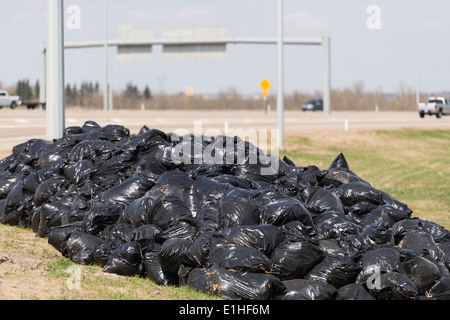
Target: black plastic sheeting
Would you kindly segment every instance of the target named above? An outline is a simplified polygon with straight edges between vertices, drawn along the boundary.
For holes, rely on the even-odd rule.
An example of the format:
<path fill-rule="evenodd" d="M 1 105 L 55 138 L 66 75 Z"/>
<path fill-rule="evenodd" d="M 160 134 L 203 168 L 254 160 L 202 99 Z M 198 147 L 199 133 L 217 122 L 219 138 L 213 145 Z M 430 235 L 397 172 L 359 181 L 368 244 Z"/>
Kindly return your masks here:
<path fill-rule="evenodd" d="M 79 264 L 97 264 L 103 266 L 104 272 L 147 277 L 158 284 L 187 286 L 228 299 L 325 300 L 450 299 L 450 232 L 433 222 L 411 217 L 412 212 L 408 206 L 382 191 L 374 188 L 351 170 L 343 154 L 339 154 L 327 169 L 320 169 L 314 165 L 298 166 L 289 159 L 268 156 L 253 145 L 236 137 L 181 137 L 144 126 L 138 134 L 131 135 L 128 129 L 119 125 L 100 126 L 91 120 L 80 126 L 66 128 L 63 138 L 50 143 L 35 138 L 14 147 L 11 155 L 0 161 L 0 223 L 32 228 L 40 237 L 48 237 L 48 242 L 64 256 Z"/>

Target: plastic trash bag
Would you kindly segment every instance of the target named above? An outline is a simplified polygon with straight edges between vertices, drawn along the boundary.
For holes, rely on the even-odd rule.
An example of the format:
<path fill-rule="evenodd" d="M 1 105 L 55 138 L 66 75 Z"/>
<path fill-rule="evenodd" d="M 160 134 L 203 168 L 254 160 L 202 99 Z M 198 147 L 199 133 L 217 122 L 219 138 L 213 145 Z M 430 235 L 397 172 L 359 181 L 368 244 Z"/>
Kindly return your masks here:
<path fill-rule="evenodd" d="M 217 265 L 222 268 L 245 272 L 271 272 L 273 263 L 266 255 L 254 248 L 230 243 L 224 243 L 220 241 L 214 241 L 209 251 L 208 263 L 210 266 Z"/>
<path fill-rule="evenodd" d="M 111 254 L 106 264 L 103 269 L 104 272 L 113 273 L 121 275 L 130 275 L 141 274 L 143 270 L 142 257 L 141 248 L 137 242 L 128 242 L 123 244 L 114 250 Z"/>
<path fill-rule="evenodd" d="M 94 205 L 84 216 L 82 224 L 85 232 L 89 234 L 97 235 L 103 231 L 107 226 L 111 226 L 115 224 L 118 220 L 122 212 L 122 208 L 117 205 L 109 204 L 95 203 Z"/>
<path fill-rule="evenodd" d="M 294 279 L 290 280 L 282 281 L 286 289 L 274 295 L 274 300 L 334 300 L 337 292 L 335 287 L 332 285 L 322 281 L 318 281 L 302 279 Z"/>
<path fill-rule="evenodd" d="M 307 274 L 314 266 L 321 262 L 324 257 L 323 251 L 318 244 L 316 244 L 311 241 L 298 241 L 296 242 L 286 242 L 281 244 L 272 252 L 271 259 L 274 262 L 273 271 L 278 273 L 278 277 L 282 280 L 288 280 L 296 278 L 301 278 Z"/>
<path fill-rule="evenodd" d="M 305 277 L 305 279 L 314 280 L 318 280 L 327 282 L 333 285 L 338 289 L 343 286 L 350 283 L 354 283 L 361 269 L 357 264 L 347 257 L 342 258 L 336 257 L 326 256 L 323 261 L 316 265 Z"/>
<path fill-rule="evenodd" d="M 218 295 L 225 299 L 236 300 L 267 300 L 274 296 L 278 292 L 283 291 L 285 288 L 284 284 L 278 278 L 273 275 L 262 273 L 257 273 L 247 272 L 243 273 L 214 266 L 207 269 L 206 289 L 208 293 Z"/>
<path fill-rule="evenodd" d="M 419 294 L 424 295 L 441 277 L 441 273 L 437 265 L 433 262 L 423 257 L 419 256 L 408 256 L 403 263 L 406 273 L 416 286 L 418 290 Z"/>
<path fill-rule="evenodd" d="M 117 204 L 130 204 L 134 200 L 139 198 L 145 195 L 145 193 L 149 190 L 155 185 L 157 177 L 155 174 L 148 172 L 136 172 L 131 176 L 118 185 L 111 188 L 102 193 L 101 199 L 104 203 Z"/>
<path fill-rule="evenodd" d="M 372 295 L 378 300 L 411 300 L 415 298 L 418 294 L 417 288 L 414 284 L 408 277 L 406 274 L 399 273 L 395 272 L 387 272 L 380 275 L 379 285 L 374 285 L 372 289 L 369 290 Z"/>
<path fill-rule="evenodd" d="M 366 290 L 362 284 L 358 283 L 351 283 L 341 287 L 337 290 L 336 300 L 375 300 L 375 298 Z"/>
<path fill-rule="evenodd" d="M 262 212 L 262 223 L 272 224 L 278 226 L 280 226 L 292 221 L 299 221 L 306 225 L 313 225 L 312 213 L 306 209 L 305 205 L 300 201 L 294 198 L 283 198 L 273 202 L 272 202 L 264 206 Z"/>
<path fill-rule="evenodd" d="M 74 262 L 86 265 L 94 263 L 94 253 L 97 248 L 104 243 L 104 240 L 100 238 L 93 235 L 78 231 L 73 231 L 65 243 L 65 248 L 62 250 L 66 250 L 69 258 Z"/>
<path fill-rule="evenodd" d="M 178 275 L 164 270 L 159 260 L 159 252 L 161 248 L 161 245 L 157 243 L 153 243 L 150 245 L 148 245 L 144 251 L 143 258 L 144 271 L 147 277 L 151 280 L 160 285 L 174 285 L 178 284 Z"/>
<path fill-rule="evenodd" d="M 178 269 L 182 262 L 183 255 L 188 248 L 192 245 L 193 241 L 184 239 L 170 239 L 165 241 L 164 241 L 158 253 L 158 259 L 164 271 L 166 271 L 170 273 L 177 274 Z"/>
<path fill-rule="evenodd" d="M 275 248 L 283 241 L 283 233 L 281 229 L 273 225 L 258 224 L 258 225 L 237 226 L 220 230 L 216 236 L 220 236 L 224 241 L 238 245 L 254 248 L 268 256 L 272 253 Z"/>
<path fill-rule="evenodd" d="M 224 228 L 242 225 L 246 225 L 259 224 L 260 221 L 261 209 L 257 202 L 252 197 L 251 192 L 243 189 L 236 188 L 225 195 L 219 202 L 219 228 Z"/>

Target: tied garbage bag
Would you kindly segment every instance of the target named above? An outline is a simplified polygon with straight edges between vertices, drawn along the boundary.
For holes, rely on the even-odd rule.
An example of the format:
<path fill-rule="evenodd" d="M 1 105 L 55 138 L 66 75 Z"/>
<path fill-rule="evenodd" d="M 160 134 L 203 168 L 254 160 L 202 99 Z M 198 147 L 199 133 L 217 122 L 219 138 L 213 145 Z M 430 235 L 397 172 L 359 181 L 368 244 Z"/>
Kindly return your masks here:
<path fill-rule="evenodd" d="M 274 296 L 278 292 L 283 291 L 285 287 L 281 280 L 273 275 L 264 273 L 240 272 L 225 269 L 217 266 L 212 267 L 207 269 L 206 289 L 208 293 L 218 295 L 226 299 L 235 300 L 267 300 Z"/>
<path fill-rule="evenodd" d="M 141 248 L 137 242 L 128 242 L 123 244 L 114 250 L 109 257 L 109 259 L 103 269 L 104 272 L 115 273 L 121 275 L 130 275 L 141 274 L 143 270 L 142 257 Z"/>
<path fill-rule="evenodd" d="M 280 226 L 292 221 L 299 221 L 306 225 L 313 225 L 312 213 L 307 210 L 304 204 L 300 201 L 294 198 L 283 198 L 268 204 L 263 207 L 262 218 L 262 223 L 272 224 L 278 226 Z"/>
<path fill-rule="evenodd" d="M 247 225 L 258 224 L 260 220 L 261 209 L 257 202 L 252 197 L 252 192 L 242 189 L 236 188 L 225 195 L 219 202 L 219 228 L 224 228 L 242 225 Z"/>
<path fill-rule="evenodd" d="M 274 297 L 275 300 L 333 300 L 336 295 L 336 288 L 332 285 L 322 281 L 317 281 L 302 279 L 294 279 L 290 280 L 283 281 L 286 290 L 277 293 Z"/>
<path fill-rule="evenodd" d="M 407 275 L 401 273 L 393 272 L 388 272 L 380 275 L 379 283 L 375 283 L 369 291 L 377 300 L 411 300 L 415 298 L 418 294 L 417 288 L 412 281 Z"/>
<path fill-rule="evenodd" d="M 272 251 L 283 241 L 283 233 L 281 229 L 273 225 L 258 224 L 258 225 L 235 226 L 230 228 L 222 229 L 217 235 L 227 242 L 248 247 L 254 248 L 268 256 L 272 253 Z"/>
<path fill-rule="evenodd" d="M 352 283 L 346 285 L 342 287 L 337 290 L 336 300 L 375 300 L 375 298 L 366 290 L 362 284 L 358 283 Z"/>
<path fill-rule="evenodd" d="M 354 283 L 360 271 L 360 267 L 348 257 L 342 257 L 344 258 L 336 257 L 326 256 L 323 261 L 316 265 L 305 277 L 305 279 L 314 280 L 324 281 L 330 283 L 338 289 L 343 286 L 350 283 Z"/>
<path fill-rule="evenodd" d="M 273 270 L 278 273 L 281 280 L 287 280 L 297 278 L 301 278 L 305 275 L 324 258 L 323 250 L 316 244 L 311 241 L 298 241 L 296 242 L 287 242 L 280 245 L 274 250 L 270 258 L 274 263 Z"/>
<path fill-rule="evenodd" d="M 233 244 L 220 242 L 221 241 L 216 241 L 211 244 L 208 261 L 209 265 L 217 265 L 223 268 L 228 269 L 237 270 L 245 272 L 271 272 L 273 262 L 265 255 L 254 248 Z"/>
<path fill-rule="evenodd" d="M 102 193 L 101 199 L 104 203 L 117 204 L 130 204 L 134 200 L 141 197 L 149 190 L 155 185 L 158 176 L 150 172 L 135 172 L 132 176 L 128 178 L 118 185 L 111 188 Z"/>
<path fill-rule="evenodd" d="M 62 249 L 67 252 L 69 258 L 74 262 L 86 265 L 94 263 L 94 254 L 95 250 L 103 244 L 104 240 L 92 235 L 79 231 L 73 231 L 70 235 L 65 244 L 65 248 Z"/>

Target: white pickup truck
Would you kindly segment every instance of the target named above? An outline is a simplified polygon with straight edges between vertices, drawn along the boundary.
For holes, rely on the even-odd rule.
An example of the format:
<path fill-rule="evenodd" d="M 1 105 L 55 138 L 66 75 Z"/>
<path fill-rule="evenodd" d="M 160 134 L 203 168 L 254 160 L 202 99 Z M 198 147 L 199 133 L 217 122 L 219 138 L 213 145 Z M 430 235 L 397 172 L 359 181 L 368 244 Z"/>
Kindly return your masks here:
<path fill-rule="evenodd" d="M 442 97 L 435 97 L 431 96 L 433 97 L 429 97 L 426 103 L 418 103 L 418 111 L 421 118 L 422 118 L 427 114 L 431 116 L 432 115 L 436 115 L 437 118 L 441 118 L 442 115 L 449 115 L 450 113 L 450 99 L 449 99 Z"/>
<path fill-rule="evenodd" d="M 5 90 L 0 90 L 0 108 L 7 106 L 13 109 L 17 106 L 22 104 L 22 102 L 19 96 L 9 96 L 8 92 Z"/>

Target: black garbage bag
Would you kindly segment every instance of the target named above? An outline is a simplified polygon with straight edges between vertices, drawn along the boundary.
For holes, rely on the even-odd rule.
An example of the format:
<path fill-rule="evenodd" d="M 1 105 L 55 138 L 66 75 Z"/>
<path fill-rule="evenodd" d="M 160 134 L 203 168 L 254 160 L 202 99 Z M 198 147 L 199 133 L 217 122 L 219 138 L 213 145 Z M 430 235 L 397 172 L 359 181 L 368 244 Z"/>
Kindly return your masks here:
<path fill-rule="evenodd" d="M 217 200 L 215 201 L 202 201 L 201 205 L 196 214 L 195 218 L 197 222 L 198 229 L 205 231 L 210 231 L 219 229 L 220 216 L 219 209 L 219 201 Z"/>
<path fill-rule="evenodd" d="M 195 236 L 196 232 L 196 227 L 189 223 L 184 221 L 180 221 L 178 224 L 171 226 L 157 234 L 157 241 L 161 243 L 169 239 L 180 239 L 193 240 Z"/>
<path fill-rule="evenodd" d="M 182 221 L 195 225 L 195 220 L 190 210 L 187 206 L 184 201 L 177 197 L 173 196 L 163 196 L 155 200 L 151 213 L 151 223 L 161 227 L 164 231 L 172 226 L 176 225 Z"/>
<path fill-rule="evenodd" d="M 261 209 L 257 202 L 252 198 L 253 194 L 247 190 L 236 188 L 225 195 L 219 202 L 219 228 L 224 228 L 242 225 L 248 225 L 259 224 L 260 221 Z"/>
<path fill-rule="evenodd" d="M 314 239 L 318 238 L 318 234 L 316 229 L 314 225 L 306 225 L 298 221 L 292 221 L 282 225 L 281 227 L 285 240 L 291 242 L 299 241 L 304 240 Z"/>
<path fill-rule="evenodd" d="M 22 179 L 22 175 L 13 175 L 9 173 L 7 173 L 4 177 L 0 178 L 0 199 L 6 199 L 6 198 L 11 190 L 16 184 L 16 183 Z"/>
<path fill-rule="evenodd" d="M 301 197 L 305 204 L 307 209 L 317 214 L 324 213 L 329 213 L 344 214 L 344 208 L 342 203 L 340 199 L 333 193 L 320 187 L 314 186 L 310 186 L 301 190 Z"/>
<path fill-rule="evenodd" d="M 274 300 L 334 300 L 337 292 L 335 287 L 328 283 L 321 281 L 310 280 L 302 279 L 293 279 L 289 280 L 283 281 L 284 286 L 286 287 L 284 291 L 279 292 L 274 295 Z"/>
<path fill-rule="evenodd" d="M 102 193 L 101 199 L 104 203 L 117 204 L 122 204 L 129 205 L 132 201 L 141 197 L 149 190 L 155 185 L 158 176 L 154 174 L 149 172 L 142 172 L 137 172 L 118 185 L 111 188 Z"/>
<path fill-rule="evenodd" d="M 180 171 L 179 169 L 175 169 L 166 172 L 159 177 L 158 178 L 154 186 L 151 191 L 147 194 L 154 197 L 167 196 L 172 196 L 177 197 L 182 200 L 186 201 L 191 193 L 192 186 L 194 181 L 188 176 L 186 172 Z"/>
<path fill-rule="evenodd" d="M 120 246 L 131 241 L 134 236 L 134 232 L 135 230 L 133 226 L 129 224 L 121 222 L 117 222 L 111 229 L 107 235 L 104 243 L 95 250 L 94 255 L 94 260 L 98 263 L 103 266 L 108 262 L 113 251 L 114 251 Z"/>
<path fill-rule="evenodd" d="M 297 169 L 294 169 L 286 175 L 283 176 L 278 178 L 274 183 L 274 184 L 279 191 L 288 196 L 294 196 L 297 194 L 298 190 L 298 174 Z"/>
<path fill-rule="evenodd" d="M 182 259 L 182 263 L 188 266 L 191 266 L 195 268 L 200 267 L 206 266 L 209 256 L 209 252 L 211 245 L 211 241 L 216 234 L 212 231 L 205 231 L 200 234 L 194 241 L 192 245 L 184 252 Z"/>
<path fill-rule="evenodd" d="M 60 176 L 61 172 L 61 170 L 57 168 L 45 168 L 38 170 L 31 173 L 23 178 L 23 187 L 24 189 L 34 193 L 42 182 L 51 178 L 58 176 Z"/>
<path fill-rule="evenodd" d="M 207 281 L 207 268 L 196 268 L 186 267 L 182 265 L 179 270 L 178 274 L 179 280 L 179 286 L 187 286 L 206 293 L 207 291 L 206 283 Z"/>
<path fill-rule="evenodd" d="M 288 198 L 286 195 L 281 192 L 277 190 L 267 189 L 263 189 L 254 196 L 254 200 L 262 207 L 263 207 L 269 204 L 278 200 Z"/>
<path fill-rule="evenodd" d="M 93 174 L 91 180 L 94 182 L 100 182 L 105 180 L 105 176 L 109 178 L 112 175 L 121 175 L 132 167 L 138 160 L 138 158 L 128 150 L 126 150 L 103 161 L 99 161 L 99 167 Z M 108 186 L 112 187 L 116 184 Z M 99 183 L 103 186 L 105 184 Z M 108 187 L 105 189 L 109 189 Z"/>
<path fill-rule="evenodd" d="M 441 277 L 426 293 L 427 297 L 432 298 L 438 300 L 450 300 L 450 277 Z"/>
<path fill-rule="evenodd" d="M 67 224 L 59 226 L 52 227 L 48 232 L 48 243 L 60 252 L 63 256 L 67 257 L 68 255 L 67 248 L 65 243 L 70 236 L 72 232 L 78 231 L 82 232 L 82 226 L 78 223 L 71 224 Z"/>
<path fill-rule="evenodd" d="M 316 265 L 305 277 L 305 279 L 314 280 L 318 280 L 327 282 L 333 285 L 338 289 L 343 286 L 350 283 L 354 283 L 361 269 L 359 266 L 348 257 L 338 257 L 326 256 L 323 261 Z"/>
<path fill-rule="evenodd" d="M 171 273 L 176 275 L 179 267 L 181 265 L 183 256 L 184 254 L 193 243 L 193 240 L 179 239 L 170 239 L 162 243 L 161 247 L 158 253 L 158 259 L 164 271 Z"/>
<path fill-rule="evenodd" d="M 94 263 L 94 254 L 95 250 L 103 244 L 104 240 L 96 236 L 79 231 L 73 231 L 65 243 L 65 247 L 64 249 L 67 253 L 69 258 L 73 261 L 77 263 L 86 265 Z"/>
<path fill-rule="evenodd" d="M 315 222 L 315 226 L 319 235 L 319 239 L 345 239 L 350 236 L 360 234 L 362 230 L 361 226 L 349 220 L 345 215 L 335 214 L 329 214 L 325 213 L 316 217 Z"/>
<path fill-rule="evenodd" d="M 364 216 L 359 223 L 365 228 L 371 225 L 381 223 L 390 227 L 392 227 L 396 221 L 393 216 L 395 213 L 396 209 L 387 205 L 382 205 L 372 210 L 366 214 Z"/>
<path fill-rule="evenodd" d="M 299 241 L 295 242 L 286 242 L 281 244 L 277 247 L 275 249 L 270 257 L 274 264 L 273 269 L 281 280 L 288 280 L 297 278 L 301 278 L 307 274 L 314 266 L 321 262 L 324 257 L 323 251 L 318 244 L 314 243 L 311 241 Z"/>
<path fill-rule="evenodd" d="M 123 215 L 125 220 L 133 225 L 133 226 L 138 227 L 149 224 L 151 220 L 151 211 L 156 200 L 156 198 L 149 196 L 144 196 L 134 200 L 124 209 Z"/>
<path fill-rule="evenodd" d="M 262 212 L 262 223 L 272 224 L 278 226 L 280 226 L 292 221 L 299 221 L 305 225 L 313 225 L 313 215 L 305 206 L 302 202 L 294 198 L 283 198 L 273 202 L 272 202 L 264 206 Z"/>
<path fill-rule="evenodd" d="M 237 226 L 220 230 L 216 235 L 221 237 L 225 242 L 248 247 L 254 248 L 269 256 L 272 252 L 283 240 L 283 233 L 281 229 L 273 225 L 260 224 L 258 225 L 253 225 Z"/>
<path fill-rule="evenodd" d="M 71 182 L 75 184 L 81 183 L 88 179 L 92 173 L 96 171 L 96 166 L 89 160 L 84 159 L 76 162 L 72 162 L 68 164 L 64 168 L 64 176 Z"/>
<path fill-rule="evenodd" d="M 123 244 L 114 250 L 111 254 L 108 261 L 103 269 L 104 272 L 113 273 L 121 275 L 130 275 L 141 274 L 143 270 L 142 255 L 140 245 L 136 242 L 128 242 Z"/>
<path fill-rule="evenodd" d="M 56 176 L 44 181 L 38 186 L 34 195 L 33 203 L 37 206 L 41 205 L 60 195 L 62 195 L 69 185 L 69 181 L 64 177 L 60 176 Z"/>
<path fill-rule="evenodd" d="M 432 235 L 427 231 L 423 229 L 414 229 L 407 232 L 406 233 L 399 245 L 402 248 L 408 249 L 412 250 L 415 254 L 420 255 L 429 256 L 435 261 L 444 261 L 444 253 L 437 245 Z"/>
<path fill-rule="evenodd" d="M 337 290 L 336 300 L 375 300 L 375 298 L 366 290 L 362 284 L 358 283 L 351 283 L 341 287 Z"/>
<path fill-rule="evenodd" d="M 143 258 L 144 271 L 147 277 L 154 282 L 159 285 L 174 285 L 178 284 L 178 276 L 163 269 L 160 262 L 158 257 L 161 245 L 157 243 L 153 243 L 148 245 L 144 251 Z"/>
<path fill-rule="evenodd" d="M 407 274 L 416 286 L 418 290 L 419 294 L 424 295 L 441 277 L 441 273 L 437 265 L 432 261 L 420 256 L 413 256 L 409 255 L 403 263 Z"/>
<path fill-rule="evenodd" d="M 345 207 L 350 207 L 358 203 L 362 202 L 366 202 L 371 203 L 375 205 L 380 205 L 382 202 L 382 194 L 377 190 L 366 183 L 358 181 L 356 182 L 350 182 L 342 184 L 333 191 L 335 195 L 339 197 Z"/>
<path fill-rule="evenodd" d="M 71 163 L 86 160 L 92 161 L 94 163 L 99 163 L 103 160 L 106 160 L 114 155 L 118 154 L 122 151 L 112 142 L 107 140 L 98 140 L 100 141 L 92 140 L 85 140 L 75 145 L 70 152 L 69 159 Z"/>
<path fill-rule="evenodd" d="M 393 247 L 383 247 L 370 250 L 362 254 L 361 260 L 361 274 L 367 276 L 365 277 L 372 275 L 376 270 L 380 273 L 394 272 L 401 273 L 406 273 L 404 269 L 403 265 L 401 261 L 401 256 L 398 249 Z"/>
<path fill-rule="evenodd" d="M 278 292 L 283 291 L 285 287 L 281 280 L 273 275 L 264 273 L 238 272 L 218 267 L 219 266 L 214 266 L 207 269 L 207 273 L 206 288 L 208 293 L 214 294 L 220 296 L 225 299 L 236 300 L 269 300 Z"/>
<path fill-rule="evenodd" d="M 47 203 L 43 204 L 40 208 L 40 216 L 38 230 L 38 236 L 43 237 L 47 236 L 49 229 L 56 226 L 60 226 L 62 223 L 62 219 L 70 210 L 66 205 L 56 202 L 54 203 Z"/>
<path fill-rule="evenodd" d="M 228 183 L 218 181 L 208 177 L 202 177 L 197 179 L 193 182 L 193 186 L 198 193 L 200 198 L 199 200 L 204 202 L 218 200 L 222 198 L 233 189 L 233 186 Z"/>
<path fill-rule="evenodd" d="M 139 244 L 143 250 L 144 251 L 147 247 L 148 246 L 153 244 L 156 240 L 158 236 L 162 231 L 163 230 L 159 227 L 155 225 L 150 224 L 146 224 L 136 228 L 133 234 L 131 239 Z"/>
<path fill-rule="evenodd" d="M 373 248 L 384 246 L 394 246 L 395 241 L 389 224 L 381 221 L 382 222 L 377 222 L 366 227 L 360 234 L 356 236 L 352 236 L 347 239 L 355 249 L 359 252 L 363 252 Z"/>
<path fill-rule="evenodd" d="M 85 232 L 93 235 L 97 235 L 103 231 L 107 226 L 111 226 L 115 224 L 121 215 L 122 209 L 120 206 L 111 204 L 94 203 L 94 205 L 84 216 L 82 224 Z M 100 234 L 99 237 L 106 238 Z"/>
<path fill-rule="evenodd" d="M 298 168 L 299 169 L 297 182 L 298 182 L 298 189 L 300 189 L 311 186 L 318 186 L 320 182 L 325 174 L 325 173 L 316 166 L 312 165 L 310 165 L 310 166 Z"/>
<path fill-rule="evenodd" d="M 406 274 L 399 273 L 395 272 L 389 272 L 380 274 L 379 284 L 372 287 L 369 291 L 377 300 L 411 300 L 415 298 L 418 294 L 417 288 L 414 284 L 408 277 Z"/>
<path fill-rule="evenodd" d="M 400 242 L 408 231 L 415 229 L 421 229 L 429 232 L 432 236 L 436 243 L 450 242 L 450 231 L 432 221 L 425 220 L 415 217 L 414 218 L 402 220 L 395 223 L 392 227 L 393 233 L 395 239 L 396 245 Z"/>
<path fill-rule="evenodd" d="M 245 272 L 265 272 L 267 273 L 272 271 L 273 262 L 263 253 L 254 248 L 230 243 L 226 243 L 219 241 L 213 241 L 210 248 L 209 253 L 208 266 L 217 265 L 222 268 Z"/>

